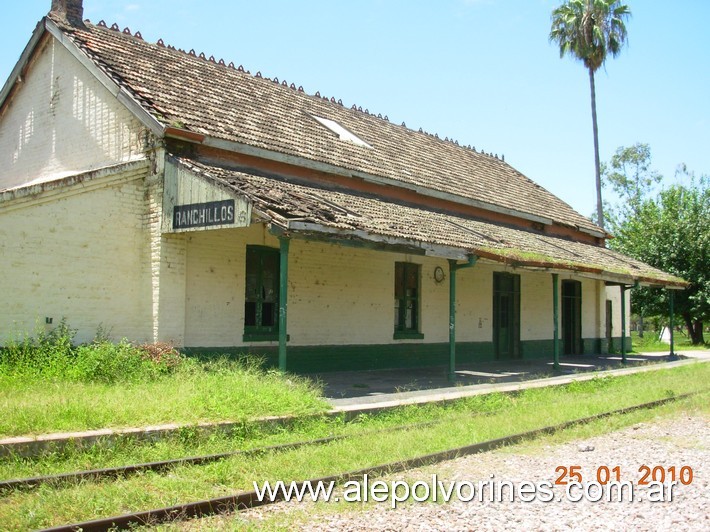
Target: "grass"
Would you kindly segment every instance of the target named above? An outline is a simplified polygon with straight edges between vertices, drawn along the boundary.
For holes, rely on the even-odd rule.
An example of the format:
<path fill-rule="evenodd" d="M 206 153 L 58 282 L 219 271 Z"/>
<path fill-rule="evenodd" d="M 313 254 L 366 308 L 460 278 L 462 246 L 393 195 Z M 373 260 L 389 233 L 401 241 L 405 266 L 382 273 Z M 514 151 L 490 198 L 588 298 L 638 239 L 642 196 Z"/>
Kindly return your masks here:
<path fill-rule="evenodd" d="M 0 437 L 63 431 L 72 431 L 110 427 L 140 426 L 167 423 L 188 423 L 225 420 L 240 421 L 263 415 L 302 414 L 320 412 L 328 408 L 319 390 L 311 381 L 293 376 L 284 376 L 275 371 L 266 371 L 254 364 L 226 362 L 194 366 L 147 382 L 110 383 L 74 382 L 58 379 L 42 379 L 0 375 Z"/>
<path fill-rule="evenodd" d="M 633 351 L 638 352 L 668 352 L 670 348 L 669 344 L 658 340 L 659 332 L 650 330 L 644 332 L 644 338 L 639 338 L 637 331 L 632 331 L 631 334 Z M 701 350 L 710 348 L 709 344 L 699 345 L 693 345 L 687 335 L 677 332 L 674 336 L 674 351 L 695 350 Z"/>
<path fill-rule="evenodd" d="M 257 359 L 228 360 L 224 358 L 203 362 L 183 356 L 169 344 L 161 343 L 134 345 L 124 340 L 117 343 L 110 342 L 100 329 L 93 343 L 82 345 L 74 345 L 75 332 L 63 320 L 50 332 L 38 329 L 35 336 L 9 342 L 0 352 L 0 437 L 70 431 L 176 423 L 187 424 L 204 421 L 243 421 L 265 415 L 305 414 L 325 411 L 328 407 L 318 386 L 309 380 L 264 369 Z"/>
<path fill-rule="evenodd" d="M 699 363 L 669 370 L 618 377 L 605 377 L 558 387 L 531 389 L 514 395 L 494 394 L 469 398 L 447 405 L 410 406 L 378 415 L 365 416 L 352 424 L 315 422 L 298 427 L 294 433 L 283 432 L 269 437 L 271 441 L 281 438 L 297 438 L 299 432 L 312 437 L 333 433 L 348 433 L 353 437 L 325 445 L 263 455 L 249 460 L 234 458 L 202 466 L 178 467 L 167 473 L 147 473 L 114 481 L 89 482 L 61 487 L 46 486 L 34 492 L 14 492 L 0 500 L 0 520 L 9 530 L 45 527 L 103 516 L 226 495 L 253 489 L 252 482 L 313 478 L 408 458 L 502 436 L 668 396 L 705 389 L 710 377 L 710 364 Z M 435 421 L 432 425 L 372 435 L 373 430 L 423 421 Z M 708 393 L 666 408 L 686 408 L 690 404 L 706 408 Z M 81 451 L 65 463 L 60 456 L 52 466 L 55 470 L 72 469 Z M 31 471 L 32 461 L 18 462 L 8 461 L 5 470 Z M 634 414 L 599 423 L 600 431 L 639 416 Z M 124 460 L 144 448 L 146 444 L 135 444 L 133 451 L 123 453 Z M 243 444 L 256 445 L 264 438 L 257 435 Z"/>

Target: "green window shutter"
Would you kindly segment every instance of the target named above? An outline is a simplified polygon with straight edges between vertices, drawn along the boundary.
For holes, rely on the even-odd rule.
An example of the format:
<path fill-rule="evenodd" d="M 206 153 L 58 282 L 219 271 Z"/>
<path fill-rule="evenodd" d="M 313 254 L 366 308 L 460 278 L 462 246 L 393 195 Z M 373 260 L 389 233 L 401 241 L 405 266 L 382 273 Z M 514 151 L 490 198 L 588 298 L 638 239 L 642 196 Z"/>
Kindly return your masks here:
<path fill-rule="evenodd" d="M 411 263 L 395 262 L 394 309 L 394 339 L 422 339 L 423 336 L 420 331 L 420 294 L 421 272 L 420 265 Z"/>
<path fill-rule="evenodd" d="M 278 339 L 279 269 L 280 271 L 279 253 L 278 249 L 261 246 L 247 246 L 246 257 L 245 294 L 244 341 L 269 341 Z"/>

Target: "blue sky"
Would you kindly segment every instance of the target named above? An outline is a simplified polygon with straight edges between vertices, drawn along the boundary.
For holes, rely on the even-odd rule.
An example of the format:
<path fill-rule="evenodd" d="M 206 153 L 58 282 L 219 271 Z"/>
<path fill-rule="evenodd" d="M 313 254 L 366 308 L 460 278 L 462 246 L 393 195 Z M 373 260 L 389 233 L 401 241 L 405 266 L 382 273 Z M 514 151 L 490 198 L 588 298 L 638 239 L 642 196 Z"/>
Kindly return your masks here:
<path fill-rule="evenodd" d="M 548 42 L 551 11 L 561 0 L 362 0 L 354 1 L 300 0 L 221 1 L 205 0 L 84 0 L 85 18 L 140 30 L 146 40 L 195 50 L 304 87 L 307 93 L 334 96 L 348 106 L 354 103 L 414 129 L 420 128 L 506 157 L 506 161 L 587 216 L 594 211 L 594 172 L 588 75 L 581 64 L 559 56 L 558 49 Z M 682 162 L 697 173 L 710 173 L 710 30 L 710 3 L 706 0 L 630 0 L 629 46 L 596 74 L 601 160 L 608 160 L 619 146 L 643 142 L 651 144 L 654 166 L 671 184 L 676 166 Z M 39 19 L 48 11 L 52 0 L 3 2 L 5 22 L 0 38 L 0 77 L 4 83 Z"/>

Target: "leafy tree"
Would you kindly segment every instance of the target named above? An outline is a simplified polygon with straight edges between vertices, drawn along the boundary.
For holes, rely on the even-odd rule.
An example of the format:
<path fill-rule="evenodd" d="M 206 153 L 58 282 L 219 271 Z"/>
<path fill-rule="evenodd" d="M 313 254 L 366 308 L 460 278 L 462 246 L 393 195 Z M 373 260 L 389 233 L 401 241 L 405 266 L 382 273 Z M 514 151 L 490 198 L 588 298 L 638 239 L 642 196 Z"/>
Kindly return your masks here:
<path fill-rule="evenodd" d="M 675 292 L 675 308 L 685 323 L 692 344 L 704 344 L 703 323 L 710 319 L 710 176 L 703 175 L 698 179 L 682 165 L 678 173 L 688 184 L 676 184 L 661 191 L 656 198 L 645 196 L 642 189 L 636 188 L 637 181 L 631 176 L 624 174 L 628 179 L 615 181 L 629 198 L 636 202 L 625 217 L 619 219 L 616 228 L 616 237 L 610 241 L 610 247 L 689 281 L 691 285 L 685 290 Z M 643 288 L 634 291 L 633 302 L 634 310 L 645 315 L 666 314 L 668 307 L 668 292 L 655 289 Z"/>
<path fill-rule="evenodd" d="M 629 214 L 636 215 L 642 203 L 662 180 L 661 174 L 651 168 L 651 152 L 649 144 L 637 143 L 630 147 L 619 147 L 609 162 L 601 164 L 602 186 L 611 186 L 619 201 L 616 205 L 605 201 L 605 219 L 613 235 Z"/>
<path fill-rule="evenodd" d="M 597 201 L 596 221 L 603 229 L 604 221 L 601 187 L 601 170 L 600 163 L 594 74 L 604 64 L 608 55 L 615 57 L 619 54 L 627 36 L 625 21 L 631 14 L 628 6 L 617 0 L 568 0 L 552 12 L 552 23 L 549 39 L 559 45 L 560 57 L 568 55 L 583 62 L 589 73 L 595 158 L 595 166 Z"/>

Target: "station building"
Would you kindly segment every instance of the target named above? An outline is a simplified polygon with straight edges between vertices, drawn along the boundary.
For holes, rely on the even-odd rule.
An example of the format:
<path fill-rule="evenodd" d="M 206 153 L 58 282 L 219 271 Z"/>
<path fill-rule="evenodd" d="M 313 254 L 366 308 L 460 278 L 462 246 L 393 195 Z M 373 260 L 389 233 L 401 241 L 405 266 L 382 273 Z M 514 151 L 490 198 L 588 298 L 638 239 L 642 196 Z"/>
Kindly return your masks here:
<path fill-rule="evenodd" d="M 113 336 L 141 342 L 167 341 L 187 350 L 262 354 L 285 369 L 301 372 L 433 365 L 496 360 L 607 352 L 628 336 L 629 288 L 638 284 L 682 289 L 685 281 L 604 247 L 609 234 L 497 156 L 403 125 L 277 79 L 268 79 L 220 59 L 144 40 L 139 32 L 84 20 L 81 0 L 53 0 L 51 13 L 41 20 L 0 94 L 0 294 L 0 343 L 66 319 L 81 341 L 91 341 L 99 327 Z"/>

